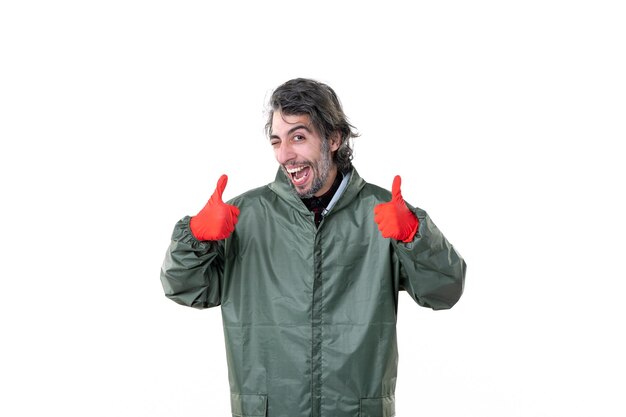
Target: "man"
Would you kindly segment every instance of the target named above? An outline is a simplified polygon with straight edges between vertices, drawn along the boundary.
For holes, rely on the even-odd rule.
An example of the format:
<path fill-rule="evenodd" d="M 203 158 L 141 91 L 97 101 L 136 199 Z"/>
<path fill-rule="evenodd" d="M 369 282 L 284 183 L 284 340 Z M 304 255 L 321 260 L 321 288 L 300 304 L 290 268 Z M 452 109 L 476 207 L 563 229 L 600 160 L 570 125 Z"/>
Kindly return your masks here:
<path fill-rule="evenodd" d="M 200 308 L 221 305 L 230 383 L 233 416 L 304 417 L 388 417 L 393 416 L 397 364 L 396 317 L 399 290 L 406 290 L 419 305 L 437 310 L 451 308 L 462 294 L 466 264 L 424 211 L 403 202 L 399 176 L 394 179 L 391 192 L 365 182 L 353 167 L 350 141 L 355 135 L 332 88 L 309 79 L 294 79 L 278 87 L 270 99 L 270 111 L 266 131 L 280 167 L 273 182 L 232 199 L 227 205 L 221 198 L 228 178 L 222 176 L 212 197 L 196 216 L 183 218 L 176 226 L 160 275 L 166 296 L 180 304 Z"/>

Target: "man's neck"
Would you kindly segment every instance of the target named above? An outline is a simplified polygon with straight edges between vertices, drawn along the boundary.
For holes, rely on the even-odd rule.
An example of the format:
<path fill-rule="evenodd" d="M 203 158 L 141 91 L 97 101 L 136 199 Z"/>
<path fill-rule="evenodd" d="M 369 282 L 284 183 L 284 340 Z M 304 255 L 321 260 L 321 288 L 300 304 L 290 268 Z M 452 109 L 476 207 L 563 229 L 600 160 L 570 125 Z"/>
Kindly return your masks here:
<path fill-rule="evenodd" d="M 307 208 L 315 214 L 315 219 L 316 225 L 319 225 L 322 217 L 321 213 L 328 205 L 337 191 L 340 185 L 344 175 L 337 173 L 333 182 L 328 190 L 323 194 L 319 196 L 315 196 L 301 199 Z"/>

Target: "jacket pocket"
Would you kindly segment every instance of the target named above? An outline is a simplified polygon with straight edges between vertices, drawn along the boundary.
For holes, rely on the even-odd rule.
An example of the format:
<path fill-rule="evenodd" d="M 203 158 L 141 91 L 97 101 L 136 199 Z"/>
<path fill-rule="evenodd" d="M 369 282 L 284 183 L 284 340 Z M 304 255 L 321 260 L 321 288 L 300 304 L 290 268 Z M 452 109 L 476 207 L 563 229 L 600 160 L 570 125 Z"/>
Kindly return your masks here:
<path fill-rule="evenodd" d="M 266 417 L 267 411 L 267 395 L 255 394 L 243 394 L 231 393 L 231 409 L 233 417 Z"/>
<path fill-rule="evenodd" d="M 387 397 L 371 398 L 364 398 L 360 400 L 360 408 L 359 417 L 395 417 L 395 403 L 394 396 L 385 396 Z"/>

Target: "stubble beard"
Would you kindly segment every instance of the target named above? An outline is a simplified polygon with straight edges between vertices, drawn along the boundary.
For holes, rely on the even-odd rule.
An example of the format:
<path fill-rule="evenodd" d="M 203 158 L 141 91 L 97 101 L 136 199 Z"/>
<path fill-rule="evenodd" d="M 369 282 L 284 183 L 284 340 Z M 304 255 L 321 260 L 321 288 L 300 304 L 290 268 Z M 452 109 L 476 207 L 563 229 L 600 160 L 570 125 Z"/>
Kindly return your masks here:
<path fill-rule="evenodd" d="M 295 193 L 301 198 L 309 198 L 314 196 L 325 184 L 329 176 L 333 161 L 332 160 L 332 156 L 330 150 L 330 145 L 327 140 L 323 140 L 321 146 L 321 158 L 316 165 L 309 162 L 313 175 L 313 180 L 308 190 L 299 191 L 290 180 L 290 183 Z"/>

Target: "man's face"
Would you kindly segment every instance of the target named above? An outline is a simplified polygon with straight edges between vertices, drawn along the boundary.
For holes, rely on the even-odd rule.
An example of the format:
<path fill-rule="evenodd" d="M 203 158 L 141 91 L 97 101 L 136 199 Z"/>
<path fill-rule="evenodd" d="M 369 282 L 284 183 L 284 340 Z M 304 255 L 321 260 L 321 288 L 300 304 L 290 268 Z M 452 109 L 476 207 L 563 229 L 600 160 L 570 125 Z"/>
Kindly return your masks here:
<path fill-rule="evenodd" d="M 312 124 L 308 115 L 285 115 L 276 110 L 273 115 L 270 142 L 274 150 L 276 159 L 294 186 L 296 191 L 300 197 L 305 198 L 313 196 L 320 196 L 330 189 L 337 173 L 337 169 L 331 154 L 338 149 L 338 140 L 330 141 L 323 139 Z"/>

